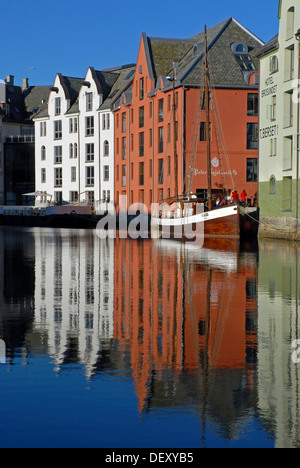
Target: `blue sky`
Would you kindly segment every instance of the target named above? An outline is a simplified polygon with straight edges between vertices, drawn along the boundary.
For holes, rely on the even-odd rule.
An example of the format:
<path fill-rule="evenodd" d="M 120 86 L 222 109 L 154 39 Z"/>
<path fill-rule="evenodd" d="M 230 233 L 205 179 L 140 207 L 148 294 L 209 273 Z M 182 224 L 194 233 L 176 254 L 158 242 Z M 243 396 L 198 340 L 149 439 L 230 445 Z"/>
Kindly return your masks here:
<path fill-rule="evenodd" d="M 202 31 L 205 24 L 210 27 L 232 16 L 262 40 L 266 42 L 278 33 L 278 21 L 277 16 L 278 0 L 254 0 L 250 3 L 239 0 L 190 0 L 186 1 L 166 0 L 150 0 L 150 2 L 133 0 L 128 2 L 117 0 L 109 2 L 100 0 L 15 0 L 10 2 L 0 0 L 1 34 L 0 79 L 5 79 L 6 75 L 14 75 L 16 84 L 21 85 L 23 76 L 29 78 L 30 85 L 52 85 L 57 72 L 69 76 L 84 77 L 88 67 L 92 66 L 98 70 L 129 63 L 135 63 L 137 56 L 141 34 L 145 32 L 150 37 L 188 38 Z"/>

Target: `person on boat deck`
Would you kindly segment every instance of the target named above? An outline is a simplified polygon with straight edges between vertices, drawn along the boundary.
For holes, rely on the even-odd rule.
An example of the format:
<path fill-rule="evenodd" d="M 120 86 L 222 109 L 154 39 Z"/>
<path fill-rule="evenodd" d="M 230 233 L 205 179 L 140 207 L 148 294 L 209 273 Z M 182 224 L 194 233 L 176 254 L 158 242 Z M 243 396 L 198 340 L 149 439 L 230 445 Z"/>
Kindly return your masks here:
<path fill-rule="evenodd" d="M 246 205 L 247 194 L 245 190 L 246 189 L 244 189 L 241 194 L 241 205 L 245 207 Z"/>
<path fill-rule="evenodd" d="M 224 199 L 221 200 L 219 197 L 216 201 L 215 207 L 217 208 L 225 205 L 226 203 Z"/>
<path fill-rule="evenodd" d="M 239 199 L 239 196 L 237 190 L 233 190 L 231 195 L 232 201 L 233 203 L 237 203 Z"/>

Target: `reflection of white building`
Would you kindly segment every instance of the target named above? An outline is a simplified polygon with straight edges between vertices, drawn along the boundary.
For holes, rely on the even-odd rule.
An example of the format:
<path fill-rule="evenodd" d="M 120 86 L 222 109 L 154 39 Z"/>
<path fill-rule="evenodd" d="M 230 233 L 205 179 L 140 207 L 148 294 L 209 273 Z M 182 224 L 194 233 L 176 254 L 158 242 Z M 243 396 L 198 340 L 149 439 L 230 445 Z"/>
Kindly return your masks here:
<path fill-rule="evenodd" d="M 298 423 L 300 419 L 300 396 L 299 392 L 300 378 L 300 364 L 295 364 L 292 359 L 292 354 L 295 350 L 292 346 L 293 341 L 300 337 L 300 327 L 298 298 L 299 292 L 299 272 L 300 250 L 292 244 L 280 244 L 270 241 L 260 243 L 259 281 L 258 348 L 258 409 L 262 417 L 267 423 L 269 427 L 274 429 L 275 442 L 276 446 L 282 448 L 297 447 L 300 439 L 300 428 Z"/>
<path fill-rule="evenodd" d="M 69 356 L 76 356 L 75 361 L 85 365 L 88 376 L 92 373 L 93 368 L 97 362 L 99 352 L 108 340 L 113 337 L 114 263 L 114 245 L 113 240 L 100 240 L 93 231 L 62 231 L 48 233 L 40 230 L 35 239 L 36 275 L 35 302 L 35 314 L 34 329 L 40 333 L 48 343 L 49 353 L 53 358 L 58 369 Z"/>

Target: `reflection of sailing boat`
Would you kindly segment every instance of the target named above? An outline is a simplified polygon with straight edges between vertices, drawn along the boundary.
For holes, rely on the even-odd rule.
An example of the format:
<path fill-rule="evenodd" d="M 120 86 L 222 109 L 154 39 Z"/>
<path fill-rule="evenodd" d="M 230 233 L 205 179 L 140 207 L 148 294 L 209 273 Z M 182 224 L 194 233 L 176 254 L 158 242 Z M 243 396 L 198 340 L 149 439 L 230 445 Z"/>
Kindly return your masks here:
<path fill-rule="evenodd" d="M 216 238 L 221 237 L 236 238 L 240 238 L 240 213 L 239 208 L 236 204 L 232 205 L 228 205 L 228 195 L 223 198 L 224 205 L 213 208 L 211 177 L 210 127 L 210 119 L 209 112 L 210 100 L 208 70 L 208 51 L 206 26 L 204 32 L 205 83 L 204 90 L 206 121 L 207 184 L 208 186 L 206 198 L 200 198 L 198 194 L 193 194 L 189 192 L 178 196 L 177 163 L 177 156 L 175 136 L 176 134 L 175 123 L 175 112 L 176 108 L 175 101 L 174 88 L 175 74 L 173 68 L 173 112 L 174 134 L 174 161 L 175 165 L 174 169 L 175 175 L 175 195 L 174 199 L 169 199 L 167 204 L 161 205 L 160 213 L 155 213 L 152 220 L 153 226 L 159 229 L 169 228 L 184 230 L 188 227 L 192 230 L 192 226 L 200 226 L 204 231 L 204 236 Z"/>
<path fill-rule="evenodd" d="M 232 249 L 224 250 L 226 249 L 215 250 L 205 246 L 201 249 L 198 249 L 197 246 L 192 243 L 182 243 L 178 241 L 170 242 L 167 240 L 159 239 L 155 244 L 155 248 L 163 250 L 166 252 L 170 252 L 177 253 L 177 255 L 185 258 L 185 262 L 191 262 L 193 261 L 200 265 L 209 265 L 211 268 L 218 269 L 225 272 L 237 272 L 238 268 L 239 251 L 237 243 L 232 244 Z"/>

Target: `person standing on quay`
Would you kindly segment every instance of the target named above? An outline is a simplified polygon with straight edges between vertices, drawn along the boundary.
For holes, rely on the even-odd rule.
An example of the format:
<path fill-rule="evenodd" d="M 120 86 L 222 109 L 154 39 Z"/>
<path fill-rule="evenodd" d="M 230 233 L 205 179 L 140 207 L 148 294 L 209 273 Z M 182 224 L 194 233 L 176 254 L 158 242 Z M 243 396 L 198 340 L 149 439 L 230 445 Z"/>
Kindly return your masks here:
<path fill-rule="evenodd" d="M 245 207 L 246 205 L 247 194 L 245 190 L 246 189 L 244 189 L 241 194 L 241 205 Z"/>

